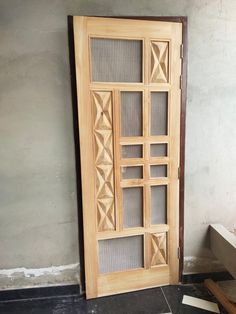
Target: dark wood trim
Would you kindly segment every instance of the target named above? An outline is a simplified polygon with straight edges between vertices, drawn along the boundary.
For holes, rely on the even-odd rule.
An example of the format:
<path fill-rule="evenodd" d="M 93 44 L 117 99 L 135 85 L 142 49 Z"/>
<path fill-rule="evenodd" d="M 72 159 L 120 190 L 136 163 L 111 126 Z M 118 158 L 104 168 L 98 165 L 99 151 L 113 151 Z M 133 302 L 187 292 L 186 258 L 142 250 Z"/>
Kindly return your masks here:
<path fill-rule="evenodd" d="M 180 242 L 179 240 L 180 252 L 180 266 L 179 270 L 180 282 L 182 277 L 184 266 L 184 213 L 185 179 L 185 145 L 186 123 L 186 115 L 187 93 L 187 71 L 188 53 L 187 30 L 187 17 L 181 17 L 182 25 L 182 35 L 183 49 L 182 72 L 182 79 L 181 102 L 181 118 L 180 141 L 180 189 L 179 191 L 180 195 L 179 206 L 180 210 L 179 217 L 179 234 Z"/>
<path fill-rule="evenodd" d="M 181 101 L 181 111 L 180 150 L 180 178 L 179 197 L 180 195 L 179 204 L 179 242 L 180 252 L 179 275 L 179 280 L 181 283 L 183 274 L 184 260 L 184 207 L 185 173 L 185 141 L 186 119 L 187 88 L 187 62 L 188 60 L 187 55 L 188 51 L 187 32 L 187 23 L 188 21 L 186 16 L 98 16 L 96 17 L 111 18 L 130 19 L 149 20 L 156 21 L 171 22 L 182 23 L 182 37 L 183 49 L 182 72 L 182 78 Z M 84 269 L 84 261 L 80 265 L 81 269 L 82 281 L 82 285 L 84 288 L 84 280 L 85 276 Z M 81 211 L 79 214 L 80 229 L 82 230 L 82 209 L 81 207 Z M 83 245 L 80 240 L 80 255 L 83 260 Z M 80 200 L 80 206 L 82 207 L 81 198 L 81 193 L 78 197 Z M 79 178 L 79 190 L 81 190 L 81 182 Z M 83 234 L 80 233 L 80 238 L 83 239 Z M 80 158 L 78 153 L 76 158 Z M 77 132 L 76 138 L 78 135 L 78 127 Z M 70 19 L 71 17 L 67 18 Z"/>

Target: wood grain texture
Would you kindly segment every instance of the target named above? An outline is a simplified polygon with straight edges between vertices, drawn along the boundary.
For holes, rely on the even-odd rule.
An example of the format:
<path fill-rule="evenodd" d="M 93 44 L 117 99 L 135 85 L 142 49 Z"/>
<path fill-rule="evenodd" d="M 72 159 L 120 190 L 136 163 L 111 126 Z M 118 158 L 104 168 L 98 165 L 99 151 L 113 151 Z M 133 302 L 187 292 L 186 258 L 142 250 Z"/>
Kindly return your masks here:
<path fill-rule="evenodd" d="M 178 282 L 178 255 L 177 257 L 179 217 L 179 184 L 178 171 L 180 155 L 179 147 L 180 141 L 180 93 L 179 79 L 181 72 L 180 46 L 182 42 L 182 23 L 169 23 L 114 19 L 107 19 L 87 17 L 82 19 L 86 28 L 83 34 L 84 41 L 80 42 L 85 66 L 91 67 L 89 55 L 89 41 L 91 37 L 104 38 L 116 38 L 129 40 L 136 39 L 144 40 L 143 53 L 144 58 L 143 69 L 143 83 L 136 83 L 92 82 L 87 69 L 85 73 L 81 62 L 78 72 L 86 86 L 78 85 L 78 94 L 83 93 L 78 97 L 80 118 L 83 129 L 81 137 L 81 156 L 84 149 L 90 150 L 90 155 L 87 161 L 83 156 L 82 168 L 86 162 L 87 175 L 94 177 L 89 179 L 82 175 L 82 182 L 84 187 L 83 198 L 84 205 L 85 241 L 86 286 L 87 298 L 135 290 Z M 135 235 L 144 235 L 144 269 L 99 275 L 97 257 L 99 240 Z M 120 137 L 120 91 L 143 91 L 143 136 L 133 137 Z M 123 187 L 142 186 L 144 191 L 143 226 L 135 228 L 124 228 L 123 224 L 122 191 Z M 168 135 L 150 136 L 150 109 L 151 95 L 152 91 L 168 91 Z M 151 225 L 150 218 L 150 186 L 168 184 L 167 207 L 167 225 Z M 144 175 L 142 179 L 121 180 L 121 166 L 134 165 L 143 165 Z M 125 145 L 142 145 L 143 155 L 138 158 L 121 158 L 121 148 Z M 168 164 L 168 178 L 150 178 L 150 164 L 160 164 Z M 168 147 L 167 156 L 151 157 L 151 145 L 159 143 L 166 143 Z M 151 43 L 168 43 L 167 47 L 158 47 L 159 53 L 155 47 L 155 57 L 151 62 Z M 155 69 L 153 73 L 155 81 L 150 82 L 151 63 Z M 163 235 L 156 236 L 155 246 L 151 247 L 152 234 L 156 235 L 159 233 Z M 89 252 L 88 234 L 93 236 L 92 245 Z M 88 265 L 93 265 L 96 271 L 91 285 L 92 268 Z M 95 110 L 91 115 L 90 105 L 93 105 Z M 103 207 L 98 212 L 98 200 Z M 86 125 L 82 118 L 87 115 Z M 111 110 L 107 105 L 111 103 Z M 79 24 L 81 18 L 77 17 Z M 82 92 L 81 87 L 85 87 Z"/>
<path fill-rule="evenodd" d="M 167 257 L 166 238 L 166 233 L 155 233 L 151 235 L 151 266 L 163 265 L 167 264 Z"/>
<path fill-rule="evenodd" d="M 104 296 L 113 294 L 118 292 L 121 293 L 150 288 L 160 286 L 167 285 L 169 280 L 169 271 L 167 266 L 162 266 L 146 270 L 147 269 L 140 269 L 114 273 L 113 274 L 99 275 L 98 280 L 98 289 L 99 291 L 98 296 Z"/>
<path fill-rule="evenodd" d="M 168 42 L 155 41 L 151 41 L 150 46 L 151 44 L 151 74 L 150 81 L 153 83 L 167 83 L 169 74 L 168 72 L 169 70 L 169 46 Z"/>
<path fill-rule="evenodd" d="M 90 100 L 89 81 L 89 64 L 87 56 L 88 47 L 87 34 L 87 21 L 85 17 L 74 17 L 74 29 L 75 51 L 76 73 L 78 107 L 79 117 L 80 138 L 81 160 L 82 191 L 83 205 L 84 236 L 85 273 L 86 289 L 86 294 L 87 298 L 97 297 L 97 282 L 98 266 L 97 247 L 96 232 L 97 228 L 96 223 L 96 219 L 90 219 L 94 217 L 96 212 L 96 193 L 95 184 L 94 165 L 93 142 L 93 123 L 92 110 L 84 105 Z"/>
<path fill-rule="evenodd" d="M 112 93 L 108 91 L 92 91 L 92 104 L 94 112 L 94 126 L 95 148 L 96 185 L 97 211 L 97 223 L 98 231 L 113 230 L 115 229 L 115 218 L 114 195 L 114 177 L 113 170 L 114 166 L 113 147 L 113 134 L 112 111 Z"/>

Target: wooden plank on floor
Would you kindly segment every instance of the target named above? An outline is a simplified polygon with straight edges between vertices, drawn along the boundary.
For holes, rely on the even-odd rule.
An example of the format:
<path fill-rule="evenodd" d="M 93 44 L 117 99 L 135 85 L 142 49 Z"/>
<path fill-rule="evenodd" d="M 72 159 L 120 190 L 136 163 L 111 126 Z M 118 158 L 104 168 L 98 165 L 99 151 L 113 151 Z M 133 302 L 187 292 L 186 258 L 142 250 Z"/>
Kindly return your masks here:
<path fill-rule="evenodd" d="M 216 298 L 228 312 L 230 314 L 236 314 L 236 305 L 230 302 L 225 295 L 218 285 L 213 281 L 211 279 L 207 279 L 204 283 L 205 285 L 208 289 Z"/>
<path fill-rule="evenodd" d="M 226 296 L 230 301 L 236 303 L 236 280 L 229 280 L 225 281 L 221 281 L 217 283 L 218 285 Z"/>

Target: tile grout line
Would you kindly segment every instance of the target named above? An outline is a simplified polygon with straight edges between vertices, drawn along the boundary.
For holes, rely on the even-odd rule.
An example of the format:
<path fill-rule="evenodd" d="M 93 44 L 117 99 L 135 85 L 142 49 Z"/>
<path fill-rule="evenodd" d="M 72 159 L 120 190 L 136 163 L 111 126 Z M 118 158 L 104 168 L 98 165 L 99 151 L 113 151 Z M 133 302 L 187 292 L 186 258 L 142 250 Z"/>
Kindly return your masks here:
<path fill-rule="evenodd" d="M 172 310 L 168 301 L 162 288 L 161 286 L 161 290 L 167 304 L 171 313 L 173 314 L 172 311 Z"/>

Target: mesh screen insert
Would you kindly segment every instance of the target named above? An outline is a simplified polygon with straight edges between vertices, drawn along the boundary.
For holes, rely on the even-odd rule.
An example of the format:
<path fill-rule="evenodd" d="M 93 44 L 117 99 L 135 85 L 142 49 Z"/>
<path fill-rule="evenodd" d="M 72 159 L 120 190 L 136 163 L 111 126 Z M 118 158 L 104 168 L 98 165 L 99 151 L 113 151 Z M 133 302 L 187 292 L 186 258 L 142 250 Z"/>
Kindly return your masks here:
<path fill-rule="evenodd" d="M 99 240 L 99 267 L 100 273 L 105 273 L 118 271 L 122 271 L 130 269 L 139 268 L 143 267 L 144 262 L 143 261 L 143 236 L 130 236 L 132 237 L 119 238 L 104 240 Z"/>
<path fill-rule="evenodd" d="M 141 187 L 133 187 L 131 188 L 124 188 L 123 191 L 123 213 L 124 227 L 138 227 L 143 225 L 143 188 Z"/>
<path fill-rule="evenodd" d="M 121 136 L 142 136 L 142 92 L 121 92 Z"/>
<path fill-rule="evenodd" d="M 159 186 L 151 186 L 151 224 L 166 224 L 167 222 L 167 186 L 165 185 L 161 185 Z"/>
<path fill-rule="evenodd" d="M 91 47 L 92 79 L 93 81 L 108 82 L 142 82 L 142 40 L 129 40 L 113 39 L 95 38 L 91 38 Z"/>
<path fill-rule="evenodd" d="M 151 158 L 152 157 L 163 157 L 167 156 L 167 144 L 151 144 L 150 151 Z"/>
<path fill-rule="evenodd" d="M 122 178 L 125 179 L 142 179 L 143 177 L 143 170 L 142 166 L 134 166 L 130 167 L 122 167 Z"/>
<path fill-rule="evenodd" d="M 142 149 L 142 145 L 125 145 L 123 146 L 122 147 L 122 158 L 142 158 L 143 156 Z"/>
<path fill-rule="evenodd" d="M 167 177 L 167 165 L 151 165 L 150 167 L 150 171 L 151 177 Z"/>
<path fill-rule="evenodd" d="M 168 122 L 168 112 L 167 108 L 168 108 L 167 104 L 168 94 L 167 92 L 152 92 L 151 95 L 151 135 L 167 135 Z"/>

